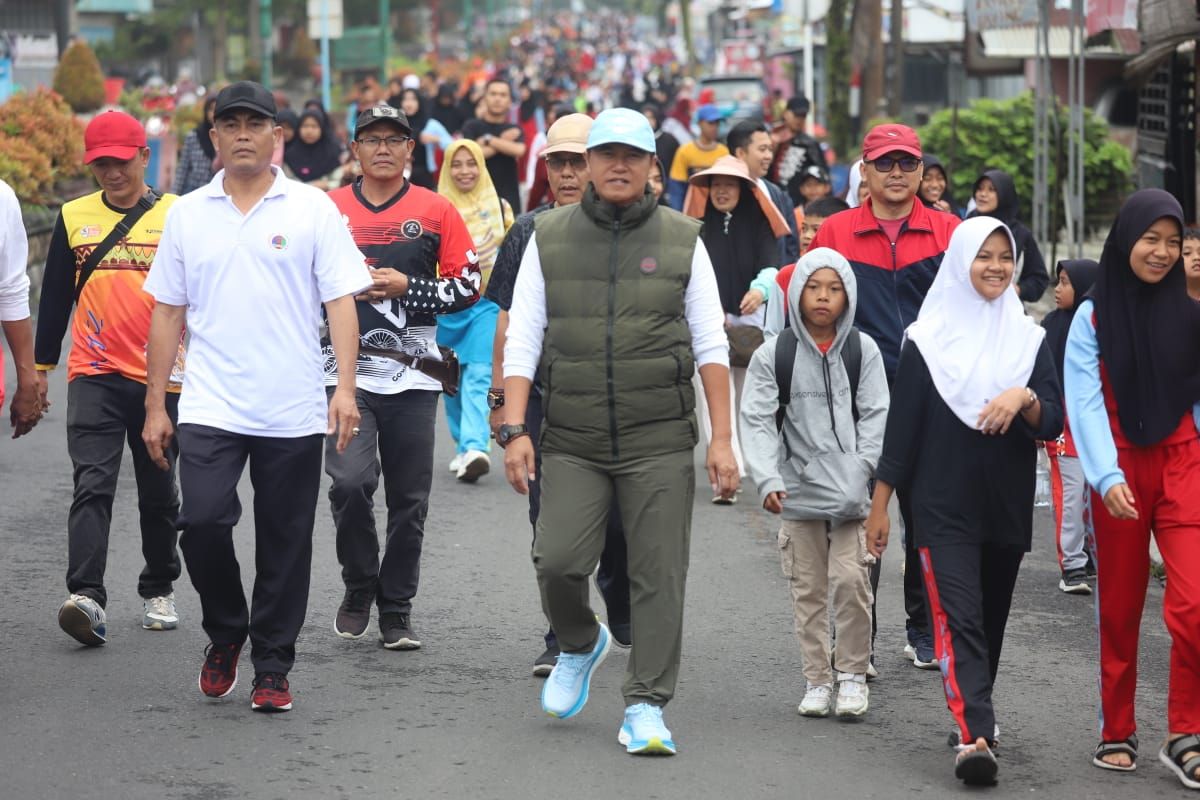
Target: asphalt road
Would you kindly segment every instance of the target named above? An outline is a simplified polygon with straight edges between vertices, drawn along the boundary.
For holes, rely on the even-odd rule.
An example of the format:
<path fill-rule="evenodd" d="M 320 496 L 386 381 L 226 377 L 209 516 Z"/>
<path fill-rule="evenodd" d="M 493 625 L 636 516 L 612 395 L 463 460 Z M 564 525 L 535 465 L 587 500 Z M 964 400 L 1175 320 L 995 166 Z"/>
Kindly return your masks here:
<path fill-rule="evenodd" d="M 880 592 L 879 678 L 871 687 L 871 710 L 860 723 L 804 719 L 795 712 L 805 685 L 775 544 L 776 523 L 755 508 L 749 491 L 735 508 L 714 508 L 697 492 L 682 674 L 676 699 L 666 714 L 681 752 L 674 759 L 633 759 L 615 741 L 623 710 L 619 690 L 625 656 L 618 650 L 595 676 L 590 705 L 575 720 L 553 721 L 539 710 L 540 681 L 528 672 L 544 628 L 530 559 L 525 503 L 494 473 L 473 486 L 458 485 L 444 466 L 451 454 L 449 436 L 440 422 L 436 474 L 428 519 L 422 583 L 413 618 L 425 648 L 409 653 L 384 651 L 373 638 L 350 642 L 335 637 L 331 622 L 342 592 L 326 500 L 320 504 L 308 615 L 291 679 L 297 706 L 290 714 L 267 716 L 250 712 L 248 675 L 228 699 L 209 701 L 195 687 L 204 647 L 198 600 L 185 575 L 177 588 L 181 625 L 175 632 L 143 632 L 135 579 L 141 566 L 132 471 L 127 457 L 116 504 L 108 568 L 108 645 L 97 649 L 82 648 L 57 628 L 55 611 L 65 597 L 66 516 L 71 494 L 71 469 L 65 446 L 65 387 L 61 370 L 52 380 L 53 410 L 33 434 L 15 442 L 0 438 L 0 586 L 5 586 L 0 644 L 0 798 L 204 799 L 253 798 L 747 798 L 961 796 L 945 739 L 951 727 L 937 673 L 914 670 L 904 658 L 899 559 L 890 552 Z M 1023 566 L 996 695 L 1001 731 L 1000 785 L 987 791 L 992 797 L 1193 797 L 1153 757 L 1164 730 L 1168 639 L 1161 621 L 1161 588 L 1152 585 L 1146 613 L 1139 707 L 1143 756 L 1138 773 L 1120 776 L 1089 764 L 1097 738 L 1094 615 L 1090 600 L 1059 593 L 1048 513 L 1038 510 L 1036 547 Z M 252 519 L 245 518 L 235 534 L 247 584 L 253 559 Z"/>

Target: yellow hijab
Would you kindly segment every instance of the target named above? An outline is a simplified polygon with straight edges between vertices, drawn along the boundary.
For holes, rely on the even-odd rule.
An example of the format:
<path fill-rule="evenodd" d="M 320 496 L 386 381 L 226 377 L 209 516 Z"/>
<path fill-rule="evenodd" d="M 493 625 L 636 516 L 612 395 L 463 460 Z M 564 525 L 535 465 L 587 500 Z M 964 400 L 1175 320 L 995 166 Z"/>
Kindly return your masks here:
<path fill-rule="evenodd" d="M 438 184 L 438 193 L 447 198 L 463 217 L 474 243 L 482 278 L 481 295 L 485 290 L 498 250 L 507 230 L 512 225 L 512 211 L 499 196 L 488 171 L 482 149 L 474 140 L 460 139 L 452 143 L 446 150 Z M 461 192 L 451 177 L 451 163 L 456 154 L 461 149 L 467 150 L 479 166 L 479 178 L 474 188 L 469 192 Z"/>

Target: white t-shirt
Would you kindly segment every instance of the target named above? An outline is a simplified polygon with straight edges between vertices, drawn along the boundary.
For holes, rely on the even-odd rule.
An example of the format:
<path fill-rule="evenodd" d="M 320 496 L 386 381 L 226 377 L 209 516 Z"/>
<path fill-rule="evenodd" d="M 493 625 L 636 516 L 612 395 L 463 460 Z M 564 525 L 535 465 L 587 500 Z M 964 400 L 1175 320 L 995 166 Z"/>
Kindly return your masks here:
<path fill-rule="evenodd" d="M 169 210 L 158 250 L 143 288 L 160 303 L 186 306 L 189 341 L 186 370 L 179 407 L 179 422 L 203 425 L 241 434 L 275 437 L 295 437 L 326 433 L 327 407 L 319 332 L 322 303 L 365 290 L 372 283 L 364 258 L 348 232 L 334 203 L 319 189 L 288 179 L 274 166 L 275 180 L 264 197 L 244 216 L 223 189 L 223 170 L 206 186 L 180 198 Z"/>

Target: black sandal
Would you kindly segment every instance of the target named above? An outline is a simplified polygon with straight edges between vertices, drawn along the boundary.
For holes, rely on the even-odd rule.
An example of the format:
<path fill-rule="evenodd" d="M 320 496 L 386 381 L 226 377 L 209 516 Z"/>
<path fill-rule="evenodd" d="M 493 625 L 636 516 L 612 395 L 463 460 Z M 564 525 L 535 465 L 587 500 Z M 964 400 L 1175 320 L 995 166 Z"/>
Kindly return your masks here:
<path fill-rule="evenodd" d="M 1197 774 L 1200 770 L 1200 735 L 1192 734 L 1168 741 L 1160 751 L 1159 756 L 1160 760 L 1174 772 L 1184 786 L 1190 789 L 1200 790 L 1200 780 L 1197 780 Z M 1189 752 L 1193 754 L 1185 760 L 1184 756 Z"/>
<path fill-rule="evenodd" d="M 970 786 L 991 786 L 997 782 L 998 766 L 995 756 L 987 745 L 982 749 L 978 749 L 978 744 L 963 745 L 959 744 L 956 748 L 955 776 Z"/>
<path fill-rule="evenodd" d="M 1094 765 L 1103 769 L 1124 772 L 1131 772 L 1136 770 L 1138 741 L 1137 735 L 1133 734 L 1128 739 L 1118 742 L 1101 742 L 1097 747 L 1094 753 L 1093 760 Z M 1115 755 L 1122 754 L 1127 755 L 1130 759 L 1130 765 L 1118 765 L 1103 760 L 1105 756 Z"/>

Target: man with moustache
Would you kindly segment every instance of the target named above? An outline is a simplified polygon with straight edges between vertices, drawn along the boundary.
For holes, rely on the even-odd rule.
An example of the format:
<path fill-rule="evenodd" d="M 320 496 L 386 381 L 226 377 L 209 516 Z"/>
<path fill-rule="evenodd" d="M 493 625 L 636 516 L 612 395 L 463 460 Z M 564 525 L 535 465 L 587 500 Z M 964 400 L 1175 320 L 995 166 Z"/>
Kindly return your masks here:
<path fill-rule="evenodd" d="M 504 392 L 502 364 L 514 284 L 522 256 L 533 234 L 536 219 L 543 212 L 579 203 L 590 178 L 586 158 L 587 140 L 592 124 L 591 116 L 571 113 L 560 118 L 547 130 L 547 144 L 542 152 L 554 201 L 518 217 L 499 250 L 486 296 L 501 307 L 494 344 L 492 386 L 488 395 L 493 436 L 503 421 Z M 631 644 L 628 578 L 626 568 L 626 548 L 619 510 L 614 502 L 608 517 L 604 550 L 600 560 L 596 582 L 604 598 L 613 639 L 618 646 L 627 647 Z M 548 677 L 560 652 L 552 627 L 545 635 L 546 650 L 534 661 L 533 674 L 538 677 Z M 542 397 L 535 384 L 531 391 L 526 413 L 526 423 L 536 444 L 542 424 Z M 529 518 L 535 530 L 540 509 L 539 483 L 535 478 L 529 485 Z"/>
<path fill-rule="evenodd" d="M 439 381 L 408 363 L 360 353 L 355 369 L 360 432 L 342 453 L 327 439 L 325 469 L 333 481 L 329 492 L 345 594 L 335 618 L 335 632 L 343 638 L 360 639 L 368 627 L 372 602 L 379 608 L 379 639 L 388 650 L 416 650 L 422 644 L 411 623 L 412 601 L 417 591 L 425 522 L 432 475 Z M 403 112 L 382 104 L 359 113 L 351 150 L 363 173 L 356 182 L 329 193 L 372 271 L 373 287 L 356 298 L 361 347 L 401 351 L 411 359 L 441 360 L 436 341 L 437 315 L 461 311 L 478 301 L 480 276 L 471 236 L 458 210 L 445 198 L 405 179 L 404 170 L 414 148 L 411 125 Z M 388 528 L 381 560 L 372 503 L 381 473 L 385 484 Z M 324 341 L 327 392 L 335 393 L 339 374 L 331 341 Z"/>

